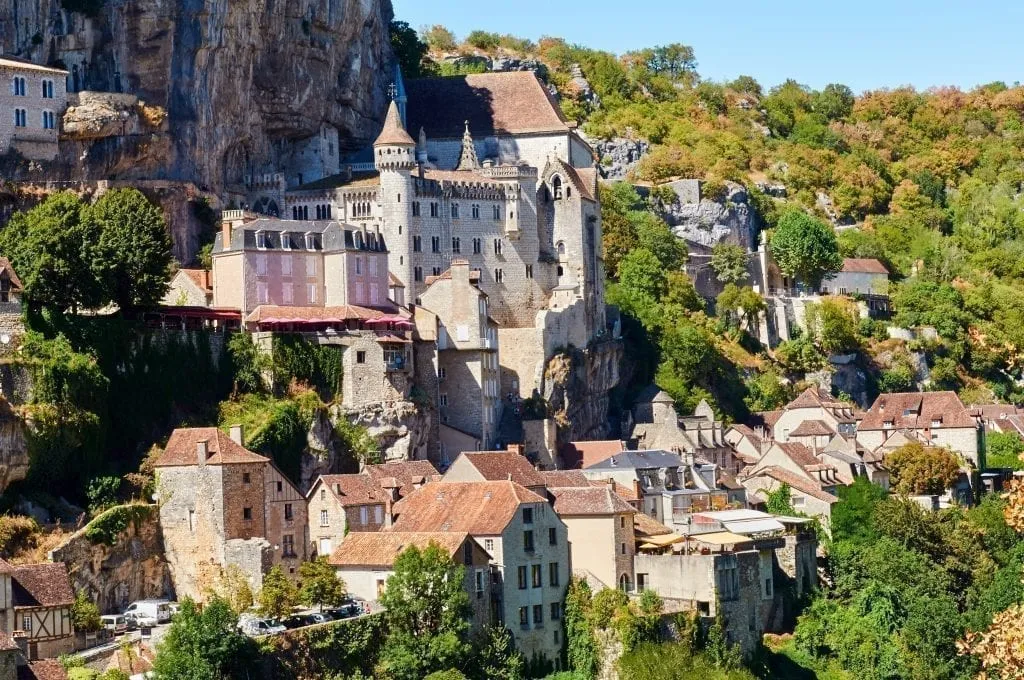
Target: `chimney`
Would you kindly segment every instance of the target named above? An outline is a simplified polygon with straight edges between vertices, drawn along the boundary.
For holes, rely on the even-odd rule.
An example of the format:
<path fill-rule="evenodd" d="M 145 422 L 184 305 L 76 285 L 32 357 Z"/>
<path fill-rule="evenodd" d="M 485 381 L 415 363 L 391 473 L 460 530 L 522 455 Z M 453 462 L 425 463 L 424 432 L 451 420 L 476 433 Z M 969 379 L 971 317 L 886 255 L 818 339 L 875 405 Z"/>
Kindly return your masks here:
<path fill-rule="evenodd" d="M 642 501 L 643 497 L 641 486 L 639 480 L 634 480 L 633 484 L 634 486 L 634 491 L 638 499 Z"/>
<path fill-rule="evenodd" d="M 336 484 L 335 487 L 335 492 L 337 496 L 341 496 L 342 494 L 341 484 Z"/>
<path fill-rule="evenodd" d="M 222 249 L 227 250 L 230 246 L 231 242 L 232 224 L 230 220 L 222 217 Z"/>
<path fill-rule="evenodd" d="M 468 259 L 453 259 L 450 265 L 450 269 L 453 285 L 453 289 L 466 288 L 470 285 L 470 267 Z M 511 444 L 509 448 L 511 451 Z"/>
<path fill-rule="evenodd" d="M 688 467 L 693 467 L 695 463 L 695 454 L 691 451 L 686 451 L 683 456 L 684 464 Z"/>
<path fill-rule="evenodd" d="M 525 450 L 525 446 L 522 444 L 509 444 L 507 447 L 507 451 L 515 453 L 519 455 L 524 455 Z"/>
<path fill-rule="evenodd" d="M 209 453 L 208 440 L 200 440 L 196 445 L 197 463 L 202 466 L 204 465 L 209 457 Z"/>
<path fill-rule="evenodd" d="M 243 445 L 243 426 L 240 424 L 234 424 L 230 426 L 230 439 L 235 443 L 241 446 Z"/>
<path fill-rule="evenodd" d="M 614 493 L 616 492 L 616 488 L 617 488 L 615 480 L 613 478 L 609 478 L 607 481 L 609 489 Z"/>

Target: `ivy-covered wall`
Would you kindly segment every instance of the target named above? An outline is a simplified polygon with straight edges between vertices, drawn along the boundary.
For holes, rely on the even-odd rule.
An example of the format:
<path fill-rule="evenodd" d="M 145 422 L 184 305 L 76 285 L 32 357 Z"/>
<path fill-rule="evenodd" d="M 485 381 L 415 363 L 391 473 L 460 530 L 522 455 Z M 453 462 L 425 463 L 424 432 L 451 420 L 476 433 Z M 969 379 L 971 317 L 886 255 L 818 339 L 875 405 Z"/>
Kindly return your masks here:
<path fill-rule="evenodd" d="M 326 678 L 372 677 L 385 637 L 383 614 L 374 614 L 368 616 L 293 630 L 264 640 L 261 644 L 262 677 L 271 680 L 319 680 Z"/>

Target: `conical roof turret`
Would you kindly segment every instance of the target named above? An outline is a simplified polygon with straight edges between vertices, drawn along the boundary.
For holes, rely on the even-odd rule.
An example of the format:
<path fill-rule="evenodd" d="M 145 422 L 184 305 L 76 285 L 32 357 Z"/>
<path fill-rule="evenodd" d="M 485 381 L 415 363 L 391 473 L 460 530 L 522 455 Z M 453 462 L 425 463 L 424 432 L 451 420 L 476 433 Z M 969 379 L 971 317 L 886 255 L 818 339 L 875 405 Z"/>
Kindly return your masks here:
<path fill-rule="evenodd" d="M 402 122 L 400 113 L 396 102 L 392 100 L 388 110 L 382 131 L 374 143 L 374 147 L 383 146 L 416 146 L 415 142 L 406 131 Z"/>

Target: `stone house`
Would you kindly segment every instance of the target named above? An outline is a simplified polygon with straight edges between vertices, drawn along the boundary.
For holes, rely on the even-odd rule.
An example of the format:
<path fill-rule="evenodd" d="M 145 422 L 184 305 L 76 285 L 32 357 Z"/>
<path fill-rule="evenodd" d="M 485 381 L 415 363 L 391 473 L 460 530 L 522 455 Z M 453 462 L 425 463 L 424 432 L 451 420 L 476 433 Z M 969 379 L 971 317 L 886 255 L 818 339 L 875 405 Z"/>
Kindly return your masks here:
<path fill-rule="evenodd" d="M 405 461 L 389 461 L 379 464 L 369 464 L 364 467 L 363 474 L 369 475 L 382 489 L 391 489 L 397 483 L 397 500 L 403 498 L 427 483 L 441 479 L 438 471 L 429 460 L 407 460 Z"/>
<path fill-rule="evenodd" d="M 791 437 L 806 437 L 810 432 L 809 427 L 816 432 L 823 431 L 819 436 L 830 438 L 836 434 L 851 435 L 856 433 L 859 413 L 852 405 L 838 400 L 819 387 L 812 387 L 807 389 L 782 408 L 781 412 L 773 413 L 765 422 L 766 427 L 764 433 L 769 439 L 783 443 L 791 441 Z M 813 425 L 805 424 L 812 421 Z"/>
<path fill-rule="evenodd" d="M 470 601 L 472 632 L 482 631 L 491 624 L 490 592 L 490 556 L 472 536 L 465 532 L 412 532 L 382 531 L 349 534 L 342 545 L 338 546 L 330 556 L 329 561 L 345 584 L 348 593 L 371 603 L 377 602 L 386 588 L 388 578 L 394 573 L 395 560 L 407 547 L 414 546 L 423 549 L 435 543 L 459 565 L 465 568 L 464 586 Z"/>
<path fill-rule="evenodd" d="M 0 560 L 0 632 L 10 637 L 27 660 L 32 661 L 43 658 L 54 657 L 74 650 L 74 631 L 71 618 L 71 607 L 75 598 L 66 566 L 62 563 L 44 563 L 13 565 Z"/>
<path fill-rule="evenodd" d="M 441 481 L 428 484 L 395 504 L 397 518 L 392 530 L 406 532 L 465 532 L 472 536 L 490 556 L 493 567 L 492 621 L 510 628 L 521 652 L 529 659 L 535 655 L 545 658 L 558 666 L 563 642 L 561 625 L 565 592 L 571 573 L 572 565 L 566 524 L 558 517 L 545 498 L 512 481 L 460 482 Z"/>
<path fill-rule="evenodd" d="M 23 292 L 23 285 L 10 262 L 6 257 L 0 256 L 0 354 L 5 354 L 15 350 L 20 345 L 20 341 L 25 331 L 23 320 L 21 299 Z"/>
<path fill-rule="evenodd" d="M 305 499 L 294 485 L 266 458 L 243 448 L 241 427 L 232 425 L 230 437 L 216 428 L 179 428 L 173 432 L 163 453 L 156 463 L 161 532 L 174 588 L 178 598 L 189 596 L 200 601 L 228 564 L 238 566 L 257 590 L 261 586 L 263 575 L 274 566 L 281 566 L 286 574 L 296 575 L 298 565 L 306 559 L 308 542 Z"/>
<path fill-rule="evenodd" d="M 717 464 L 719 468 L 735 475 L 741 466 L 725 439 L 723 423 L 715 418 L 715 414 L 706 401 L 702 400 L 692 415 L 680 417 L 676 412 L 673 398 L 655 385 L 651 385 L 641 393 L 634 408 L 634 422 L 630 436 L 631 448 L 651 450 L 657 449 L 692 454 L 702 460 Z"/>
<path fill-rule="evenodd" d="M 396 481 L 394 489 L 383 489 L 371 476 L 364 474 L 321 475 L 307 493 L 309 534 L 312 545 L 312 554 L 320 556 L 329 556 L 343 542 L 347 533 L 378 531 L 392 524 L 392 503 L 398 498 L 391 495 L 392 490 L 397 497 L 398 486 Z"/>
<path fill-rule="evenodd" d="M 167 306 L 178 306 L 209 307 L 213 305 L 213 271 L 204 269 L 194 269 L 180 268 L 172 278 L 167 291 L 160 303 Z"/>
<path fill-rule="evenodd" d="M 618 495 L 610 485 L 593 486 L 589 484 L 583 487 L 554 487 L 549 489 L 553 509 L 567 526 L 573 568 L 576 573 L 585 572 L 607 587 L 617 588 L 630 593 L 635 587 L 634 557 L 636 550 L 633 518 L 637 511 Z"/>
<path fill-rule="evenodd" d="M 489 449 L 494 443 L 500 418 L 500 385 L 498 331 L 497 323 L 489 316 L 487 295 L 478 287 L 480 273 L 471 271 L 468 259 L 454 259 L 447 270 L 438 276 L 428 278 L 415 313 L 417 330 L 422 328 L 436 338 L 438 387 L 438 408 L 441 421 L 441 460 L 449 460 L 465 449 L 457 448 L 462 442 L 461 437 L 446 437 L 446 433 L 453 430 L 472 437 L 481 443 L 475 448 Z"/>
<path fill-rule="evenodd" d="M 827 527 L 831 512 L 831 506 L 839 500 L 835 493 L 837 486 L 844 484 L 836 467 L 824 461 L 803 444 L 792 442 L 785 443 L 774 442 L 756 464 L 747 468 L 741 473 L 740 480 L 746 489 L 751 504 L 759 504 L 766 500 L 769 493 L 785 485 L 790 488 L 792 506 L 796 510 L 821 519 Z"/>
<path fill-rule="evenodd" d="M 889 271 L 879 260 L 871 258 L 844 258 L 841 270 L 822 282 L 821 291 L 824 294 L 853 295 L 887 297 L 889 290 Z"/>
<path fill-rule="evenodd" d="M 249 325 L 267 316 L 259 313 L 261 306 L 307 309 L 313 314 L 350 305 L 362 307 L 391 309 L 395 306 L 389 302 L 388 251 L 380 231 L 361 225 L 350 225 L 327 219 L 318 221 L 291 221 L 261 217 L 237 210 L 223 212 L 221 232 L 216 237 L 213 252 L 213 306 L 239 309 Z"/>
<path fill-rule="evenodd" d="M 60 121 L 67 105 L 66 87 L 68 74 L 66 70 L 38 65 L 21 59 L 0 55 L 0 136 L 0 156 L 13 149 L 25 157 L 34 160 L 52 160 L 57 156 Z"/>
<path fill-rule="evenodd" d="M 458 456 L 445 473 L 442 480 L 446 482 L 498 481 L 512 481 L 536 493 L 543 494 L 546 487 L 545 479 L 520 452 L 518 445 L 510 445 L 508 451 L 487 451 L 463 452 Z"/>
<path fill-rule="evenodd" d="M 590 480 L 614 481 L 619 485 L 633 489 L 640 500 L 639 511 L 676 530 L 686 534 L 689 516 L 694 512 L 725 508 L 734 505 L 744 505 L 745 491 L 731 476 L 721 471 L 716 465 L 697 460 L 692 454 L 681 455 L 663 450 L 623 451 L 606 460 L 583 469 L 582 473 Z"/>
<path fill-rule="evenodd" d="M 984 427 L 981 411 L 966 408 L 955 392 L 948 391 L 917 393 L 890 393 L 879 395 L 861 420 L 857 428 L 857 441 L 868 449 L 874 450 L 884 446 L 891 436 L 900 430 L 904 430 L 932 446 L 945 446 L 961 456 L 965 462 L 977 469 L 984 469 Z"/>

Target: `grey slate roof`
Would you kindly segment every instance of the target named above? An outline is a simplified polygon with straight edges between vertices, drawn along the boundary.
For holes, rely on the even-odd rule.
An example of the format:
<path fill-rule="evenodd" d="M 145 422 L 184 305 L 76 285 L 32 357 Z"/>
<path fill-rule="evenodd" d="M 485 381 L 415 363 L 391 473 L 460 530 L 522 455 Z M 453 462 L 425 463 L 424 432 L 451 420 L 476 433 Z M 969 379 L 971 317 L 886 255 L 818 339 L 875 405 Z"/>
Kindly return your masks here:
<path fill-rule="evenodd" d="M 287 250 L 306 251 L 306 234 L 313 234 L 313 249 L 328 252 L 338 252 L 350 250 L 359 250 L 373 252 L 386 252 L 387 248 L 382 235 L 368 233 L 366 238 L 355 235 L 363 233 L 359 229 L 333 220 L 323 221 L 309 221 L 287 220 L 276 218 L 260 218 L 234 228 L 231 233 L 230 250 L 249 250 L 257 248 L 257 233 L 263 231 L 266 236 L 265 250 Z M 218 233 L 215 241 L 214 252 L 224 252 L 222 233 Z"/>
<path fill-rule="evenodd" d="M 590 466 L 584 469 L 595 470 L 639 469 L 656 468 L 666 468 L 679 467 L 683 465 L 683 461 L 679 455 L 663 450 L 641 450 L 637 451 L 623 451 L 601 462 Z"/>

